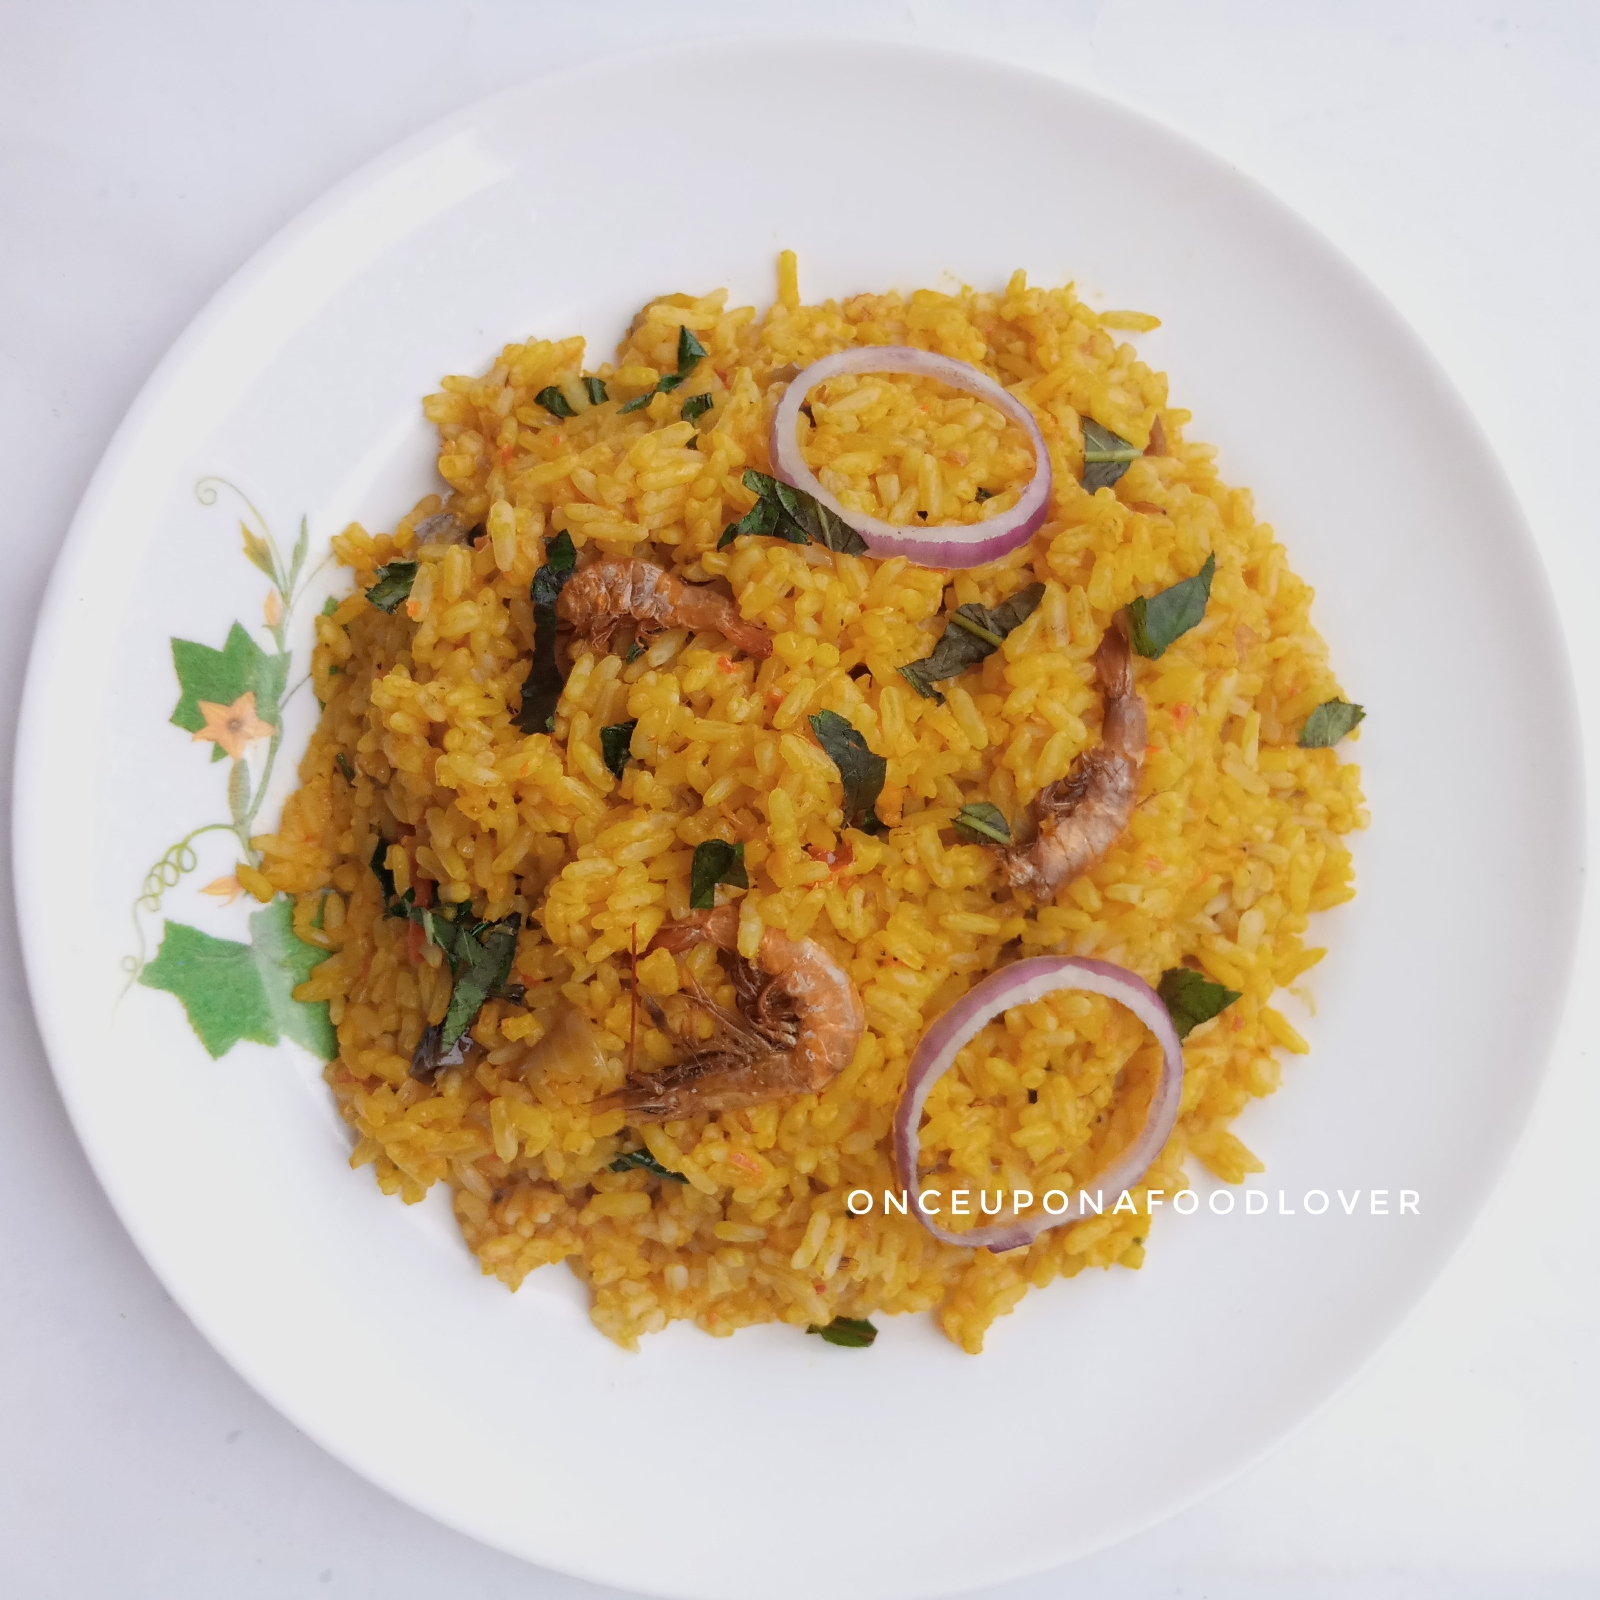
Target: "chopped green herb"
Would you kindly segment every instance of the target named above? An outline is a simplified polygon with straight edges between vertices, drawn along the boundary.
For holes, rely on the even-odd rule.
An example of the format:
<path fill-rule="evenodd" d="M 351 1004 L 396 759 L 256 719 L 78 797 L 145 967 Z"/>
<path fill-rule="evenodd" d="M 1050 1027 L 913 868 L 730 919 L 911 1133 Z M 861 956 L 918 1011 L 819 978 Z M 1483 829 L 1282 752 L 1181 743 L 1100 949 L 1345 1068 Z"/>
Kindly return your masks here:
<path fill-rule="evenodd" d="M 461 1065 L 465 1059 L 465 1049 L 459 1038 L 447 1050 L 442 1043 L 444 1026 L 442 1022 L 425 1029 L 413 1054 L 409 1074 L 413 1079 L 431 1084 L 444 1067 Z"/>
<path fill-rule="evenodd" d="M 645 653 L 646 646 L 642 640 L 636 638 L 630 646 L 625 658 L 625 662 L 630 664 L 636 660 Z"/>
<path fill-rule="evenodd" d="M 988 643 L 993 648 L 998 648 L 1003 642 L 1003 635 L 997 634 L 990 629 L 965 616 L 959 610 L 951 616 L 951 622 L 980 639 Z"/>
<path fill-rule="evenodd" d="M 521 914 L 513 912 L 506 918 L 488 925 L 486 937 L 480 942 L 474 935 L 462 931 L 457 942 L 465 969 L 458 972 L 450 1003 L 442 1025 L 441 1044 L 446 1051 L 461 1038 L 476 1018 L 486 999 L 504 987 L 515 959 Z"/>
<path fill-rule="evenodd" d="M 1143 452 L 1134 445 L 1084 416 L 1082 423 L 1085 446 L 1085 466 L 1081 481 L 1084 488 L 1092 493 L 1103 487 L 1111 487 L 1123 476 L 1131 462 L 1139 458 Z"/>
<path fill-rule="evenodd" d="M 875 1341 L 878 1331 L 870 1320 L 844 1317 L 836 1317 L 827 1325 L 810 1325 L 807 1329 L 808 1334 L 818 1334 L 825 1342 L 845 1348 L 869 1348 Z"/>
<path fill-rule="evenodd" d="M 569 533 L 565 531 L 546 541 L 546 563 L 535 572 L 530 593 L 534 611 L 535 633 L 532 663 L 522 689 L 522 703 L 516 725 L 524 734 L 551 732 L 564 683 L 556 657 L 559 622 L 555 607 L 561 591 L 576 569 L 576 551 Z"/>
<path fill-rule="evenodd" d="M 978 487 L 975 491 L 974 498 L 977 503 L 983 503 L 990 499 L 995 497 L 995 492 L 983 487 Z"/>
<path fill-rule="evenodd" d="M 884 832 L 884 825 L 876 815 L 875 806 L 885 781 L 887 766 L 886 759 L 873 753 L 862 734 L 844 717 L 830 709 L 811 715 L 809 720 L 818 741 L 838 769 L 843 787 L 844 825 L 870 833 Z"/>
<path fill-rule="evenodd" d="M 423 928 L 429 940 L 445 953 L 454 975 L 470 964 L 476 953 L 478 936 L 490 925 L 473 913 L 469 900 L 450 907 L 442 905 L 436 910 L 429 908 L 413 908 L 408 913 L 409 918 Z"/>
<path fill-rule="evenodd" d="M 681 413 L 682 420 L 694 422 L 710 410 L 714 403 L 714 396 L 708 392 L 687 397 L 683 403 Z"/>
<path fill-rule="evenodd" d="M 690 376 L 698 364 L 707 354 L 707 350 L 687 325 L 680 325 L 677 355 L 677 371 L 662 382 L 663 389 L 677 387 Z"/>
<path fill-rule="evenodd" d="M 631 740 L 637 725 L 637 719 L 603 727 L 600 733 L 600 741 L 603 761 L 614 777 L 620 779 L 631 753 Z"/>
<path fill-rule="evenodd" d="M 597 376 L 589 376 L 582 379 L 583 384 L 592 405 L 599 405 L 607 401 L 608 395 L 604 381 Z"/>
<path fill-rule="evenodd" d="M 336 764 L 340 772 L 348 783 L 353 784 L 355 780 L 355 773 L 352 765 L 347 755 L 341 751 L 336 754 Z"/>
<path fill-rule="evenodd" d="M 660 378 L 653 389 L 622 406 L 618 414 L 627 414 L 645 407 L 656 393 L 669 393 L 678 388 L 692 373 L 699 362 L 707 353 L 706 349 L 686 325 L 680 325 L 677 355 L 677 370 Z"/>
<path fill-rule="evenodd" d="M 743 473 L 744 486 L 759 496 L 756 505 L 745 516 L 725 529 L 717 547 L 724 548 L 741 535 L 779 537 L 795 544 L 815 543 L 837 552 L 860 554 L 868 548 L 858 532 L 813 497 L 752 468 Z"/>
<path fill-rule="evenodd" d="M 574 417 L 576 412 L 560 388 L 554 384 L 538 392 L 535 397 L 537 402 L 556 417 L 566 419 Z"/>
<path fill-rule="evenodd" d="M 492 924 L 476 916 L 469 901 L 438 909 L 417 907 L 413 888 L 397 895 L 395 877 L 385 864 L 390 842 L 379 836 L 369 863 L 383 893 L 385 916 L 415 922 L 447 958 L 456 983 L 444 1021 L 426 1031 L 413 1056 L 412 1075 L 430 1082 L 441 1066 L 459 1063 L 461 1055 L 455 1047 L 491 995 L 523 1003 L 525 987 L 507 983 L 515 955 L 521 918 L 518 912 Z"/>
<path fill-rule="evenodd" d="M 1196 626 L 1204 617 L 1215 570 L 1215 556 L 1209 554 L 1199 573 L 1151 597 L 1134 599 L 1127 608 L 1130 644 L 1139 655 L 1152 659 L 1159 658 L 1175 640 Z"/>
<path fill-rule="evenodd" d="M 1365 717 L 1364 707 L 1336 699 L 1322 703 L 1307 716 L 1297 741 L 1301 748 L 1328 748 L 1335 745 L 1355 728 Z"/>
<path fill-rule="evenodd" d="M 977 842 L 1010 843 L 1012 838 L 1008 822 L 1003 813 L 991 803 L 981 802 L 961 806 L 954 824 L 958 833 Z"/>
<path fill-rule="evenodd" d="M 386 857 L 390 842 L 379 835 L 370 862 L 371 870 L 378 879 L 383 896 L 385 917 L 409 918 L 415 892 L 410 888 L 402 895 L 398 895 L 393 874 L 386 866 Z"/>
<path fill-rule="evenodd" d="M 1007 635 L 1031 615 L 1044 595 L 1044 584 L 1035 582 L 992 609 L 971 602 L 958 608 L 950 617 L 950 624 L 930 655 L 900 668 L 901 675 L 921 697 L 942 702 L 945 696 L 934 687 L 935 682 L 953 677 L 988 657 Z"/>
<path fill-rule="evenodd" d="M 692 859 L 690 905 L 694 909 L 711 909 L 715 904 L 715 888 L 719 884 L 748 889 L 749 882 L 744 862 L 744 846 L 742 842 L 734 844 L 718 839 L 709 839 L 696 846 Z"/>
<path fill-rule="evenodd" d="M 325 617 L 330 616 L 337 611 L 340 602 L 330 595 L 325 601 L 321 609 L 320 614 Z"/>
<path fill-rule="evenodd" d="M 1164 972 L 1156 989 L 1172 1018 L 1179 1040 L 1185 1039 L 1194 1028 L 1216 1016 L 1240 997 L 1240 993 L 1208 980 L 1200 973 L 1188 967 L 1175 967 Z"/>
<path fill-rule="evenodd" d="M 391 614 L 409 597 L 417 571 L 417 562 L 402 561 L 389 563 L 375 570 L 377 582 L 365 592 L 368 601 L 378 609 Z"/>
<path fill-rule="evenodd" d="M 684 1175 L 664 1166 L 646 1150 L 640 1149 L 622 1153 L 608 1165 L 608 1170 L 614 1173 L 621 1173 L 636 1169 L 648 1172 L 658 1177 L 687 1184 L 688 1180 Z"/>
<path fill-rule="evenodd" d="M 546 541 L 546 564 L 535 573 L 531 595 L 534 605 L 554 606 L 565 584 L 575 571 L 576 561 L 576 550 L 569 533 L 565 531 Z"/>

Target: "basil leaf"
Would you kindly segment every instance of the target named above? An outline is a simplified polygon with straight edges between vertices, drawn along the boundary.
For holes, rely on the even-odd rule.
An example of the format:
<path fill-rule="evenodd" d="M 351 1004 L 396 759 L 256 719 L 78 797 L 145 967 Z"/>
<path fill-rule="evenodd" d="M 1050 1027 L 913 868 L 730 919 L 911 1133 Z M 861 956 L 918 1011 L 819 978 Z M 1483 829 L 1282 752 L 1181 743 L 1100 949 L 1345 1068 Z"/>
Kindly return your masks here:
<path fill-rule="evenodd" d="M 727 526 L 718 542 L 718 549 L 725 548 L 740 536 L 771 536 L 776 533 L 782 510 L 775 500 L 763 497 L 741 519 Z M 747 485 L 752 477 L 757 478 L 764 476 L 747 470 L 745 477 Z"/>
<path fill-rule="evenodd" d="M 954 824 L 958 833 L 976 842 L 1010 843 L 1012 837 L 1009 825 L 1003 813 L 991 803 L 981 802 L 961 806 Z"/>
<path fill-rule="evenodd" d="M 470 934 L 459 935 L 458 944 L 465 958 L 465 969 L 457 976 L 449 1007 L 442 1025 L 441 1044 L 446 1051 L 464 1035 L 481 1010 L 485 999 L 505 985 L 515 958 L 521 916 L 514 912 L 506 918 L 489 925 L 486 937 L 480 942 Z M 468 942 L 476 948 L 466 949 Z"/>
<path fill-rule="evenodd" d="M 933 682 L 924 675 L 922 663 L 911 663 L 897 669 L 905 680 L 920 697 L 933 700 L 942 704 L 945 700 L 943 693 L 933 686 Z"/>
<path fill-rule="evenodd" d="M 1149 659 L 1158 659 L 1176 639 L 1196 626 L 1204 617 L 1216 565 L 1214 554 L 1208 556 L 1199 573 L 1151 597 L 1134 599 L 1127 608 L 1130 642 L 1135 652 Z"/>
<path fill-rule="evenodd" d="M 444 916 L 442 905 L 437 912 L 431 908 L 411 909 L 408 916 L 422 927 L 429 940 L 444 952 L 454 977 L 470 964 L 476 953 L 478 933 L 489 925 L 474 916 L 469 901 L 456 906 L 451 917 Z"/>
<path fill-rule="evenodd" d="M 991 655 L 1005 637 L 1031 615 L 1042 599 L 1045 585 L 1037 581 L 992 609 L 971 602 L 958 608 L 931 655 L 898 669 L 906 680 L 921 697 L 943 702 L 944 695 L 933 686 L 936 681 L 952 678 Z"/>
<path fill-rule="evenodd" d="M 574 417 L 576 412 L 559 387 L 552 385 L 538 392 L 535 397 L 537 402 L 556 417 L 566 419 Z"/>
<path fill-rule="evenodd" d="M 755 469 L 747 469 L 743 475 L 744 486 L 758 495 L 757 505 L 737 522 L 725 529 L 718 547 L 723 548 L 739 535 L 776 536 L 796 544 L 814 543 L 840 553 L 861 554 L 868 549 L 860 534 L 814 497 Z"/>
<path fill-rule="evenodd" d="M 581 379 L 592 405 L 598 405 L 606 402 L 608 398 L 606 387 L 603 380 L 595 376 L 589 376 Z"/>
<path fill-rule="evenodd" d="M 1139 448 L 1088 418 L 1082 417 L 1082 429 L 1085 443 L 1084 470 L 1081 480 L 1083 487 L 1091 493 L 1103 487 L 1111 487 L 1124 475 L 1130 463 L 1143 453 Z"/>
<path fill-rule="evenodd" d="M 353 785 L 355 781 L 355 773 L 352 765 L 347 755 L 342 751 L 337 753 L 335 760 L 337 768 L 348 783 Z"/>
<path fill-rule="evenodd" d="M 801 530 L 810 542 L 839 553 L 862 554 L 868 549 L 860 534 L 829 508 L 812 496 L 787 484 L 776 483 L 774 493 L 789 521 Z"/>
<path fill-rule="evenodd" d="M 1194 1028 L 1216 1016 L 1240 997 L 1240 993 L 1206 979 L 1201 973 L 1186 967 L 1175 967 L 1164 972 L 1157 986 L 1157 992 L 1168 1010 L 1180 1040 L 1185 1039 Z"/>
<path fill-rule="evenodd" d="M 1300 748 L 1329 748 L 1335 745 L 1355 728 L 1365 717 L 1364 707 L 1335 699 L 1319 705 L 1308 716 L 1299 735 L 1298 742 Z"/>
<path fill-rule="evenodd" d="M 687 325 L 680 325 L 677 353 L 677 376 L 680 382 L 691 374 L 698 362 L 706 356 L 707 350 Z"/>
<path fill-rule="evenodd" d="M 630 664 L 644 654 L 646 646 L 640 639 L 636 638 L 630 646 L 625 658 L 625 663 Z"/>
<path fill-rule="evenodd" d="M 808 1334 L 818 1334 L 825 1342 L 845 1348 L 869 1348 L 876 1339 L 878 1331 L 870 1320 L 844 1317 L 836 1317 L 828 1325 L 810 1325 L 807 1329 Z"/>
<path fill-rule="evenodd" d="M 410 595 L 418 567 L 415 561 L 400 561 L 387 564 L 375 570 L 376 583 L 365 592 L 370 604 L 391 615 Z"/>
<path fill-rule="evenodd" d="M 680 325 L 676 371 L 660 378 L 653 389 L 620 407 L 619 414 L 627 414 L 643 408 L 658 393 L 669 393 L 676 389 L 690 376 L 700 360 L 707 354 L 706 349 L 686 325 Z"/>
<path fill-rule="evenodd" d="M 871 752 L 864 737 L 846 718 L 829 709 L 812 715 L 809 720 L 817 739 L 838 769 L 844 790 L 843 809 L 845 826 L 857 826 L 868 832 L 881 831 L 883 827 L 874 810 L 886 777 L 886 759 Z"/>
<path fill-rule="evenodd" d="M 574 572 L 576 565 L 576 550 L 569 532 L 563 531 L 554 537 L 546 540 L 546 558 L 548 567 L 564 580 Z"/>
<path fill-rule="evenodd" d="M 411 1075 L 430 1083 L 442 1066 L 458 1064 L 463 1060 L 459 1041 L 490 995 L 506 998 L 519 1005 L 525 1002 L 525 985 L 507 983 L 515 955 L 520 914 L 516 914 L 492 924 L 474 914 L 470 901 L 460 902 L 447 917 L 444 908 L 426 908 L 415 906 L 413 889 L 397 896 L 394 876 L 384 864 L 389 842 L 379 837 L 370 864 L 383 892 L 385 916 L 414 922 L 445 955 L 456 983 L 444 1021 L 426 1030 L 412 1058 Z"/>
<path fill-rule="evenodd" d="M 714 403 L 714 396 L 708 392 L 688 397 L 684 400 L 681 411 L 682 420 L 693 422 L 709 411 Z"/>
<path fill-rule="evenodd" d="M 397 894 L 395 877 L 385 864 L 386 854 L 391 842 L 379 835 L 369 864 L 382 889 L 385 916 L 407 918 L 414 895 L 413 890 L 408 889 L 403 896 Z"/>
<path fill-rule="evenodd" d="M 441 1022 L 425 1029 L 413 1054 L 409 1075 L 414 1079 L 431 1084 L 444 1067 L 462 1065 L 465 1059 L 465 1050 L 459 1039 L 446 1049 L 442 1042 L 444 1026 Z"/>
<path fill-rule="evenodd" d="M 963 608 L 959 608 L 951 617 L 951 623 L 989 645 L 991 651 L 1003 643 L 1004 635 L 995 633 L 992 629 L 974 620 L 971 616 L 963 614 Z"/>
<path fill-rule="evenodd" d="M 663 1179 L 668 1179 L 686 1184 L 688 1180 L 684 1175 L 664 1166 L 645 1149 L 640 1149 L 621 1154 L 608 1165 L 608 1170 L 614 1173 L 622 1173 L 633 1169 L 643 1170 Z"/>
<path fill-rule="evenodd" d="M 601 728 L 600 741 L 603 761 L 614 777 L 620 779 L 631 754 L 631 740 L 637 725 L 637 719 Z"/>
<path fill-rule="evenodd" d="M 715 904 L 715 888 L 719 884 L 748 889 L 749 882 L 744 862 L 744 846 L 742 842 L 734 844 L 718 839 L 709 839 L 696 846 L 692 859 L 690 905 L 692 909 L 711 909 Z"/>
<path fill-rule="evenodd" d="M 576 568 L 576 551 L 569 533 L 565 531 L 546 541 L 546 564 L 535 572 L 530 591 L 534 612 L 535 634 L 532 664 L 522 690 L 522 704 L 515 724 L 520 731 L 528 734 L 551 732 L 564 683 L 556 657 L 559 621 L 555 608 L 559 595 Z"/>

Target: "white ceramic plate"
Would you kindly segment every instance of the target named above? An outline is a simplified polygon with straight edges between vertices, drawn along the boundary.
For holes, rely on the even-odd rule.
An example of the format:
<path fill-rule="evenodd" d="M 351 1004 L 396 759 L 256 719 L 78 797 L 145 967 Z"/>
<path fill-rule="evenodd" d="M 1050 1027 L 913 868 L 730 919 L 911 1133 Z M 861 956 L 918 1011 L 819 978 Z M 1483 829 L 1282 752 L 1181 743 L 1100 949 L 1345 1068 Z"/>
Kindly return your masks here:
<path fill-rule="evenodd" d="M 327 1449 L 422 1510 L 532 1561 L 636 1590 L 683 1596 L 923 1596 L 980 1586 L 1065 1561 L 1175 1510 L 1267 1448 L 1343 1382 L 1393 1328 L 1457 1243 L 1526 1117 L 1563 1000 L 1581 864 L 1576 723 L 1555 615 L 1523 522 L 1480 434 L 1430 359 L 1388 306 L 1316 235 L 1242 176 L 1150 123 L 1060 84 L 973 61 L 853 44 L 708 46 L 593 66 L 502 95 L 412 140 L 338 189 L 271 243 L 202 314 L 149 383 L 97 472 L 58 565 L 34 651 L 18 759 L 17 866 L 33 995 L 63 1093 L 101 1181 L 165 1285 L 238 1371 Z M 970 1359 L 919 1318 L 890 1319 L 872 1352 L 842 1352 L 775 1326 L 719 1342 L 679 1325 L 628 1356 L 591 1329 L 577 1282 L 548 1268 L 513 1296 L 477 1275 L 440 1196 L 407 1211 L 345 1165 L 347 1143 L 308 1052 L 245 1042 L 213 1061 L 171 995 L 124 983 L 146 869 L 192 827 L 228 818 L 227 765 L 169 721 L 178 691 L 169 637 L 221 647 L 235 620 L 262 650 L 268 581 L 241 553 L 240 516 L 288 555 L 306 515 L 312 567 L 348 518 L 385 526 L 435 479 L 419 399 L 443 373 L 480 371 L 505 339 L 582 330 L 605 352 L 647 296 L 727 284 L 738 301 L 766 302 L 781 246 L 798 249 L 806 296 L 957 279 L 998 288 L 1012 268 L 1166 320 L 1140 347 L 1287 543 L 1349 692 L 1370 709 L 1359 746 L 1374 825 L 1356 844 L 1361 897 L 1328 920 L 1311 1054 L 1242 1124 L 1267 1163 L 1270 1215 L 1163 1219 L 1142 1273 L 1090 1274 L 1030 1296 Z M 232 834 L 200 834 L 158 911 L 141 914 L 148 954 L 168 916 L 240 951 L 272 931 L 198 888 L 233 868 Z M 306 691 L 291 699 L 262 821 L 274 817 L 313 713 Z M 223 952 L 256 1002 L 263 1037 L 291 1024 L 268 964 Z M 232 656 L 196 658 L 228 695 L 272 676 L 237 640 Z M 298 601 L 285 637 L 300 676 L 326 571 Z M 1299 1195 L 1362 1190 L 1356 1215 L 1305 1216 Z M 686 82 L 715 110 L 688 121 L 676 111 Z M 1389 1190 L 1389 1216 L 1369 1214 L 1370 1189 Z M 1401 1188 L 1419 1192 L 1419 1212 L 1396 1215 Z"/>

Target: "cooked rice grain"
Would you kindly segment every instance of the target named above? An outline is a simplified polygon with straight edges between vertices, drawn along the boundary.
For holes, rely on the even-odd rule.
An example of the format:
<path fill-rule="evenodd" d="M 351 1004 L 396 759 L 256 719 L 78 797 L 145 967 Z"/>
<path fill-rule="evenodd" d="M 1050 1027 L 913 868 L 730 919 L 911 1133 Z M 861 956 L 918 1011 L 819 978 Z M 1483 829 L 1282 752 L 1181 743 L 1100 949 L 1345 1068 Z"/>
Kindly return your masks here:
<path fill-rule="evenodd" d="M 675 366 L 680 325 L 710 352 L 683 386 L 629 415 L 588 401 L 582 339 L 509 345 L 483 377 L 451 377 L 426 401 L 449 497 L 428 496 L 388 534 L 350 526 L 333 543 L 356 588 L 318 627 L 312 674 L 325 709 L 277 834 L 257 839 L 269 883 L 295 897 L 296 931 L 332 953 L 297 994 L 329 1001 L 341 1048 L 326 1077 L 357 1140 L 351 1161 L 410 1203 L 442 1180 L 481 1268 L 514 1289 L 533 1268 L 564 1259 L 592 1287 L 595 1324 L 624 1346 L 680 1317 L 720 1336 L 748 1324 L 929 1310 L 967 1351 L 1031 1287 L 1096 1266 L 1141 1264 L 1149 1218 L 1110 1214 L 1050 1232 L 1003 1258 L 938 1244 L 909 1217 L 846 1214 L 848 1191 L 896 1189 L 889 1134 L 909 1055 L 926 1025 L 977 979 L 1020 952 L 1094 954 L 1154 978 L 1187 957 L 1244 998 L 1188 1039 L 1182 1118 L 1145 1185 L 1178 1189 L 1188 1153 L 1235 1184 L 1261 1165 L 1226 1126 L 1305 1043 L 1270 1002 L 1317 961 L 1307 919 L 1353 894 L 1345 835 L 1366 823 L 1357 767 L 1295 743 L 1305 714 L 1340 691 L 1308 614 L 1312 598 L 1245 490 L 1228 488 L 1157 374 L 1106 330 L 1152 325 L 1132 312 L 1098 318 L 1066 288 L 1034 289 L 1018 272 L 1001 293 L 868 295 L 806 307 L 788 255 L 766 317 L 711 296 L 670 295 L 644 308 L 603 377 L 613 402 L 645 394 Z M 767 421 L 793 369 L 850 344 L 918 344 L 983 367 L 1033 408 L 1053 455 L 1052 517 L 1028 545 L 986 568 L 952 574 L 756 538 L 716 550 L 723 528 L 753 505 L 742 471 L 767 468 Z M 687 1182 L 607 1168 L 636 1138 L 590 1102 L 623 1084 L 633 1029 L 629 953 L 687 910 L 693 846 L 713 836 L 746 842 L 739 948 L 752 955 L 767 926 L 821 941 L 853 974 L 870 1023 L 852 1064 L 821 1094 L 639 1131 L 649 1152 Z M 1132 1018 L 1098 997 L 1065 993 L 1006 1014 L 974 1040 L 930 1098 L 922 1143 L 935 1187 L 1038 1192 L 1089 1177 L 1138 1125 L 1156 1067 L 1155 1051 Z M 1118 607 L 1194 573 L 1210 552 L 1218 561 L 1206 620 L 1137 674 L 1151 724 L 1142 798 L 1127 833 L 1093 871 L 1037 911 L 1001 887 L 989 849 L 960 841 L 950 825 L 961 804 L 988 799 L 1012 817 L 1099 735 L 1090 656 Z M 974 521 L 1010 504 L 1031 466 L 998 413 L 913 379 L 843 379 L 817 395 L 807 454 L 842 499 L 901 520 Z M 579 655 L 550 738 L 513 725 L 533 639 L 529 586 L 548 537 L 564 530 L 583 552 L 656 559 L 692 582 L 726 580 L 744 615 L 775 633 L 775 653 L 759 665 L 712 637 L 665 632 L 636 660 Z M 368 860 L 380 834 L 398 885 L 524 920 L 514 972 L 529 1002 L 484 1005 L 469 1062 L 425 1086 L 407 1075 L 413 1047 L 449 1005 L 449 968 L 383 907 Z M 895 669 L 929 651 L 948 607 L 997 602 L 1036 579 L 1048 587 L 1035 614 L 937 704 L 914 695 Z M 841 836 L 840 785 L 804 719 L 824 707 L 846 716 L 888 760 L 883 837 Z M 1144 447 L 1159 417 L 1167 451 L 1136 460 L 1114 490 L 1081 490 L 1082 414 Z M 734 994 L 711 949 L 643 959 L 639 979 L 672 1009 L 692 979 L 729 1004 Z M 419 563 L 409 604 L 388 616 L 364 600 L 376 568 L 395 558 Z M 632 760 L 616 779 L 601 759 L 600 729 L 636 718 Z M 417 526 L 446 507 L 475 541 L 418 543 Z M 639 1012 L 639 1067 L 671 1061 L 674 1046 Z M 534 398 L 554 384 L 577 415 L 558 419 Z M 685 398 L 711 399 L 696 422 L 680 420 Z"/>

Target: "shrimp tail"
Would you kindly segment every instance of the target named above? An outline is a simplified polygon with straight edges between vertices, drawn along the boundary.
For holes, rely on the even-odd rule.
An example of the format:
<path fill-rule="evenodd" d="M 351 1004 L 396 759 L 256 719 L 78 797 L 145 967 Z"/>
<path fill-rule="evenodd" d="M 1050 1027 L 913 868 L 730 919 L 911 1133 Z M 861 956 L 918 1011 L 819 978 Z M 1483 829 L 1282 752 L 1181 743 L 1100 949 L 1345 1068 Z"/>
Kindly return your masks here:
<path fill-rule="evenodd" d="M 729 641 L 746 654 L 756 659 L 767 659 L 772 653 L 774 648 L 772 635 L 766 629 L 737 617 L 727 617 L 718 623 L 719 629 Z"/>
<path fill-rule="evenodd" d="M 764 659 L 773 652 L 772 635 L 765 629 L 744 620 L 729 597 L 708 586 L 688 584 L 660 566 L 640 560 L 600 560 L 581 568 L 565 585 L 557 602 L 557 616 L 604 653 L 614 630 L 625 617 L 649 632 L 671 627 L 720 632 L 729 642 L 749 655 Z"/>
<path fill-rule="evenodd" d="M 695 912 L 658 932 L 649 949 L 679 952 L 707 942 L 732 955 L 737 1012 L 721 1007 L 695 985 L 683 997 L 713 1022 L 710 1040 L 679 1036 L 683 1059 L 592 1104 L 594 1112 L 621 1109 L 634 1125 L 744 1108 L 787 1096 L 819 1092 L 852 1060 L 865 1027 L 865 1010 L 848 974 L 823 947 L 809 939 L 792 940 L 777 929 L 765 929 L 754 964 L 736 956 L 740 911 L 733 904 Z"/>
<path fill-rule="evenodd" d="M 1134 688 L 1132 655 L 1126 635 L 1115 622 L 1106 632 L 1093 658 L 1104 705 L 1101 743 L 1080 755 L 1069 774 L 1041 790 L 1030 807 L 1038 831 L 1033 843 L 1012 845 L 998 852 L 1002 880 L 1010 887 L 1029 891 L 1042 901 L 1088 870 L 1103 857 L 1127 827 L 1137 795 L 1147 737 L 1146 705 Z"/>

